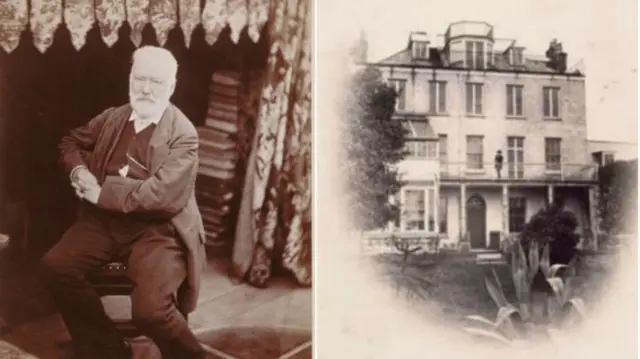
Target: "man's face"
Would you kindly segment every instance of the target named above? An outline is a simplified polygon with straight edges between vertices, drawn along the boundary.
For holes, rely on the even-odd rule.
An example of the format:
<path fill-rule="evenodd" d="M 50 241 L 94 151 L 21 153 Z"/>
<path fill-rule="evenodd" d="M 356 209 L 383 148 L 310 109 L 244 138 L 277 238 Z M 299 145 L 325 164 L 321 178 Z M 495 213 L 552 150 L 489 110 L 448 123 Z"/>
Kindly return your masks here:
<path fill-rule="evenodd" d="M 157 116 L 161 115 L 166 107 L 173 92 L 175 84 L 175 79 L 168 73 L 167 69 L 157 62 L 151 61 L 147 59 L 139 59 L 133 64 L 130 76 L 129 96 L 131 105 L 137 115 L 143 118 Z"/>

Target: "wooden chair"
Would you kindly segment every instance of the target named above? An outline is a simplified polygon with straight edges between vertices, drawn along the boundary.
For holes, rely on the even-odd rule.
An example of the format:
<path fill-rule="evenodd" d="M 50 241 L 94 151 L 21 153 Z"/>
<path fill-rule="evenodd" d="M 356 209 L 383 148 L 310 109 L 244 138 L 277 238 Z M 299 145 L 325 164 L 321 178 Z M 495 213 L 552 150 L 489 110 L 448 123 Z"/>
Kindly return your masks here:
<path fill-rule="evenodd" d="M 100 297 L 109 296 L 130 296 L 133 290 L 133 284 L 127 274 L 127 268 L 125 263 L 119 261 L 115 261 L 109 263 L 96 272 L 89 276 L 89 280 Z M 123 334 L 127 338 L 133 338 L 142 335 L 142 333 L 131 320 L 123 319 L 113 319 L 116 326 Z M 179 295 L 175 294 L 174 299 L 176 304 L 179 304 Z M 182 313 L 184 317 L 188 320 L 188 313 Z M 181 306 L 177 305 L 178 309 Z"/>

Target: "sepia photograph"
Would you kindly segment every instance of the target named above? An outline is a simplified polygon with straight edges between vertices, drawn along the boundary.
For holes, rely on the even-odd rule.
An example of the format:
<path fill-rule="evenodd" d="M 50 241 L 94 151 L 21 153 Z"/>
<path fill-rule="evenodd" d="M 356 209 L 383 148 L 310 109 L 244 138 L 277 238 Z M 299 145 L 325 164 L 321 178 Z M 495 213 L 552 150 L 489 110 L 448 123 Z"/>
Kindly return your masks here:
<path fill-rule="evenodd" d="M 312 93 L 313 3 L 309 0 L 1 0 L 0 9 L 0 357 L 52 359 L 177 359 L 200 358 L 245 359 L 312 358 Z"/>
<path fill-rule="evenodd" d="M 335 339 L 363 352 L 356 357 L 498 357 L 516 354 L 583 358 L 592 348 L 622 358 L 637 358 L 637 119 L 637 4 L 628 0 L 601 4 L 572 1 L 435 1 L 401 0 L 318 5 L 318 101 L 332 109 L 334 130 L 319 126 L 318 153 L 337 148 L 332 162 L 319 164 L 317 176 L 340 186 L 339 204 L 324 204 L 328 190 L 319 187 L 318 226 L 340 219 L 342 230 L 334 232 L 332 244 L 318 243 L 320 278 L 328 277 L 326 256 L 339 256 L 337 246 L 350 253 L 341 256 L 344 263 L 341 294 L 363 309 L 358 315 L 345 310 L 335 317 L 351 328 L 349 336 L 371 341 L 370 348 L 359 347 L 336 335 L 317 341 L 322 354 Z M 329 286 L 319 282 L 317 308 L 339 308 L 329 294 Z M 619 339 L 619 344 L 589 348 L 596 343 L 583 330 L 601 327 L 597 340 Z M 325 62 L 344 70 L 329 79 L 322 75 Z M 331 321 L 318 318 L 318 333 Z M 355 326 L 369 316 L 374 324 Z M 341 218 L 324 218 L 339 209 Z"/>

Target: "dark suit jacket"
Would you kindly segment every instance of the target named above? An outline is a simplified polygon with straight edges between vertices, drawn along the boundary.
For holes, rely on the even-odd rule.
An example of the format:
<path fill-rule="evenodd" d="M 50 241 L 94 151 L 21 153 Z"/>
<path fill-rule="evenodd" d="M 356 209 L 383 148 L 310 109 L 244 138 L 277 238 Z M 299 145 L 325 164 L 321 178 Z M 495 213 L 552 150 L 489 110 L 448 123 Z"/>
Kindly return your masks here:
<path fill-rule="evenodd" d="M 150 177 L 143 179 L 125 178 L 118 176 L 106 176 L 106 165 L 132 112 L 132 106 L 128 105 L 107 109 L 83 126 L 72 130 L 60 143 L 61 159 L 68 173 L 77 165 L 84 165 L 97 177 L 102 186 L 100 197 L 97 205 L 102 208 L 123 213 L 131 213 L 142 212 L 171 220 L 187 248 L 188 274 L 187 281 L 180 289 L 179 293 L 182 310 L 186 313 L 192 312 L 196 307 L 202 269 L 205 261 L 204 243 L 205 239 L 202 218 L 196 203 L 194 190 L 198 166 L 198 137 L 196 129 L 183 113 L 172 104 L 166 109 L 150 140 L 146 162 Z M 84 215 L 81 210 L 79 214 L 80 218 Z"/>

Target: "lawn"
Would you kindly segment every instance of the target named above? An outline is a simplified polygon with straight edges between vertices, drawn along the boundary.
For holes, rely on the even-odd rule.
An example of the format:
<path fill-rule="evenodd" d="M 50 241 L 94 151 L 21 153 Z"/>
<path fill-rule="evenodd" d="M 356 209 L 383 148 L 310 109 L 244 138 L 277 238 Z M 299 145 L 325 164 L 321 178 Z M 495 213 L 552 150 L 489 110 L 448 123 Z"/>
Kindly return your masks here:
<path fill-rule="evenodd" d="M 508 300 L 515 304 L 517 303 L 509 265 L 477 265 L 472 256 L 446 255 L 437 257 L 429 256 L 417 256 L 410 258 L 402 273 L 402 257 L 398 254 L 384 254 L 376 257 L 375 262 L 380 272 L 392 287 L 398 290 L 398 294 L 407 297 L 413 301 L 413 305 L 423 305 L 430 313 L 449 321 L 459 322 L 467 315 L 478 314 L 494 319 L 498 309 L 487 292 L 484 283 L 484 275 L 490 275 L 492 269 L 496 270 Z M 612 269 L 617 260 L 614 254 L 585 255 L 581 262 L 576 280 L 574 293 L 585 300 L 588 306 L 596 302 L 606 283 L 605 279 Z"/>

